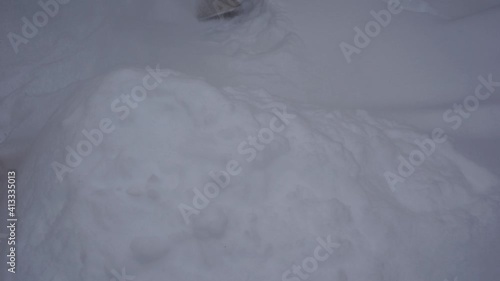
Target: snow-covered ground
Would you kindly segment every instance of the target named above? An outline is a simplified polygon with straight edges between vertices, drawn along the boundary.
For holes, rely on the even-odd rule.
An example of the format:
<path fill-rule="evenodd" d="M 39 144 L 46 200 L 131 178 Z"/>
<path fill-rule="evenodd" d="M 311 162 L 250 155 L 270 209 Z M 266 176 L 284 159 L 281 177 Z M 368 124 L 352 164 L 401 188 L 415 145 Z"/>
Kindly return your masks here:
<path fill-rule="evenodd" d="M 0 77 L 0 171 L 6 187 L 8 170 L 15 169 L 17 206 L 15 275 L 7 271 L 10 248 L 0 232 L 2 280 L 78 281 L 235 280 L 290 280 L 391 281 L 498 280 L 500 253 L 500 148 L 500 47 L 500 11 L 497 0 L 424 1 L 366 0 L 346 1 L 244 0 L 236 17 L 197 21 L 195 1 L 178 0 L 110 1 L 6 1 L 1 4 Z M 6 225 L 8 188 L 1 188 L 1 219 Z"/>

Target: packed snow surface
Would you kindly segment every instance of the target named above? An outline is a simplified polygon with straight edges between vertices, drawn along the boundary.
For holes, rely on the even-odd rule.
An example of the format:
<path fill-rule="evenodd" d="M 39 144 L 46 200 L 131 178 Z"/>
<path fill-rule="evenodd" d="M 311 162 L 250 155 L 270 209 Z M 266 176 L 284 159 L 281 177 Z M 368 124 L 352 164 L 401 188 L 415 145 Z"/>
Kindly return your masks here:
<path fill-rule="evenodd" d="M 27 44 L 19 45 L 19 55 L 2 57 L 0 105 L 0 171 L 17 167 L 19 207 L 17 274 L 2 272 L 3 280 L 77 281 L 240 280 L 438 281 L 453 280 L 497 281 L 500 274 L 498 165 L 489 170 L 471 160 L 453 147 L 453 138 L 498 140 L 498 90 L 458 131 L 448 130 L 433 139 L 433 129 L 443 128 L 441 116 L 445 110 L 475 91 L 479 76 L 499 78 L 497 38 L 492 35 L 500 22 L 497 9 L 454 22 L 445 21 L 432 1 L 405 1 L 405 10 L 349 65 L 338 48 L 340 41 L 352 42 L 355 28 L 372 19 L 369 11 L 387 9 L 385 1 L 260 1 L 243 1 L 241 14 L 231 19 L 196 22 L 194 1 L 147 1 L 75 1 L 60 7 L 60 13 Z M 17 31 L 21 17 L 35 13 L 39 7 L 8 2 L 2 31 Z M 402 159 L 410 160 L 417 150 L 422 159 L 404 179 L 398 172 Z M 12 51 L 8 41 L 0 43 L 2 54 Z M 401 178 L 389 185 L 388 172 Z M 447 42 L 463 42 L 450 49 Z M 443 142 L 428 141 L 447 137 Z"/>

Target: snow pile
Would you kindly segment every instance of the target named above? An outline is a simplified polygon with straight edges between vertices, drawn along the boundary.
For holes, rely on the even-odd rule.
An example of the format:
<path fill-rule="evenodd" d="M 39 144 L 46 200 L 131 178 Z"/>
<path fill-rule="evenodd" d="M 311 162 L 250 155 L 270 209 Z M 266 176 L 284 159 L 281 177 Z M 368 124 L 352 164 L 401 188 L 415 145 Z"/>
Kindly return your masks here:
<path fill-rule="evenodd" d="M 169 280 L 183 281 L 206 280 L 351 280 L 439 280 L 481 264 L 472 257 L 491 245 L 498 227 L 498 197 L 493 197 L 490 187 L 498 185 L 497 180 L 444 145 L 423 163 L 399 190 L 392 192 L 383 176 L 385 171 L 394 169 L 399 154 L 405 155 L 416 148 L 414 140 L 423 137 L 406 128 L 390 122 L 375 120 L 363 112 L 338 112 L 284 101 L 264 91 L 244 87 L 218 89 L 201 80 L 170 71 L 123 69 L 87 82 L 54 114 L 30 152 L 30 156 L 21 170 L 19 186 L 23 186 L 19 210 L 22 220 L 18 236 L 24 242 L 19 251 L 18 280 L 110 280 L 123 268 L 138 281 Z M 60 182 L 54 171 L 54 162 L 67 166 Z"/>
<path fill-rule="evenodd" d="M 414 142 L 428 138 L 402 126 L 373 118 L 362 111 L 346 112 L 298 104 L 298 99 L 332 108 L 361 108 L 392 113 L 395 120 L 424 119 L 423 131 L 430 133 L 449 106 L 473 92 L 479 74 L 499 72 L 494 59 L 498 39 L 493 35 L 500 18 L 494 11 L 464 21 L 448 22 L 422 14 L 403 12 L 349 65 L 338 47 L 342 41 L 350 42 L 354 35 L 353 28 L 373 19 L 369 10 L 379 11 L 387 6 L 381 1 L 265 1 L 245 1 L 242 14 L 228 21 L 195 22 L 193 1 L 72 1 L 28 44 L 20 46 L 19 55 L 6 57 L 0 81 L 0 170 L 25 163 L 19 171 L 20 216 L 18 273 L 15 280 L 131 280 L 115 276 L 123 271 L 138 281 L 179 280 L 377 280 L 440 281 L 458 276 L 460 280 L 496 281 L 500 272 L 495 262 L 499 260 L 498 225 L 498 180 L 453 150 L 448 143 L 442 144 L 393 193 L 383 173 L 397 170 L 400 158 L 420 149 Z M 10 1 L 4 11 L 4 33 L 20 30 L 22 16 L 31 16 L 41 8 L 34 2 L 29 11 Z M 484 118 L 473 117 L 467 123 L 487 136 L 498 135 L 494 95 Z M 103 76 L 112 68 L 158 64 L 190 74 L 186 76 L 172 71 L 122 69 Z M 0 50 L 12 53 L 8 40 L 0 41 Z M 478 137 L 464 127 L 460 134 Z M 435 3 L 436 1 L 401 1 L 405 3 Z"/>

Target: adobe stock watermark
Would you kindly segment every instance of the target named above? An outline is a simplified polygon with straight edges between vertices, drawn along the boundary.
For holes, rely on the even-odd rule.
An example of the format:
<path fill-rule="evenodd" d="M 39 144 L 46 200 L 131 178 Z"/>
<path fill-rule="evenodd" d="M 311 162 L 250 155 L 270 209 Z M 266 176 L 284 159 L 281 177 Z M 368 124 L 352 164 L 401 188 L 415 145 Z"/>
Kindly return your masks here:
<path fill-rule="evenodd" d="M 54 18 L 58 14 L 60 10 L 60 5 L 68 4 L 71 0 L 41 0 L 37 2 L 42 9 L 33 14 L 31 20 L 26 17 L 21 18 L 22 23 L 21 30 L 21 35 L 13 32 L 8 32 L 7 36 L 11 45 L 16 55 L 19 51 L 19 46 L 22 44 L 26 44 L 39 33 L 39 28 L 45 27 L 48 23 L 50 18 Z"/>
<path fill-rule="evenodd" d="M 190 216 L 197 215 L 210 204 L 211 200 L 219 196 L 220 192 L 229 186 L 232 177 L 240 175 L 243 169 L 238 161 L 233 159 L 228 161 L 224 170 L 218 172 L 210 171 L 209 175 L 212 180 L 206 183 L 203 187 L 203 192 L 197 188 L 193 188 L 194 196 L 192 200 L 192 206 L 182 203 L 177 206 L 186 224 L 190 224 Z M 259 130 L 256 136 L 249 136 L 247 140 L 243 141 L 238 145 L 237 150 L 240 155 L 246 156 L 245 160 L 249 163 L 255 160 L 259 152 L 263 151 L 267 145 L 271 143 L 275 138 L 275 134 L 279 134 L 285 130 L 291 119 L 295 119 L 296 115 L 287 113 L 285 104 L 274 102 L 263 107 L 270 108 L 274 115 L 269 122 L 268 126 Z"/>
<path fill-rule="evenodd" d="M 106 135 L 112 133 L 116 128 L 111 118 L 102 118 L 95 128 L 89 130 L 85 129 L 81 130 L 82 138 L 75 147 L 67 146 L 65 148 L 66 152 L 64 164 L 56 161 L 51 162 L 51 166 L 59 181 L 62 182 L 65 174 L 71 172 L 81 164 L 85 158 L 92 153 L 94 148 L 98 146 L 103 142 Z M 171 72 L 166 72 L 159 69 L 159 65 L 154 69 L 149 66 L 146 67 L 147 75 L 143 77 L 142 84 L 133 87 L 130 94 L 123 94 L 118 98 L 114 99 L 110 105 L 111 111 L 118 115 L 119 120 L 124 120 L 130 115 L 131 111 L 137 108 L 139 104 L 147 98 L 149 92 L 155 90 L 163 81 L 163 79 L 169 76 Z"/>
<path fill-rule="evenodd" d="M 390 24 L 392 19 L 392 15 L 397 15 L 403 11 L 403 7 L 399 0 L 389 0 L 387 5 L 387 9 L 381 10 L 377 12 L 373 10 L 370 13 L 374 19 L 366 23 L 363 30 L 356 26 L 354 29 L 355 33 L 354 40 L 354 46 L 344 41 L 340 43 L 340 48 L 347 62 L 351 63 L 352 59 L 352 55 L 357 54 L 361 54 L 363 48 L 368 47 L 372 39 L 376 37 L 381 33 L 382 29 L 386 27 Z"/>
<path fill-rule="evenodd" d="M 418 148 L 410 152 L 408 159 L 399 154 L 398 158 L 399 164 L 397 168 L 397 174 L 390 171 L 385 171 L 384 176 L 388 184 L 392 191 L 396 191 L 396 184 L 403 183 L 415 172 L 416 168 L 424 163 L 436 150 L 437 145 L 445 143 L 448 138 L 443 128 L 434 128 L 431 133 L 431 136 L 424 139 L 414 141 Z M 493 75 L 489 74 L 487 78 L 481 76 L 477 77 L 480 83 L 476 86 L 474 94 L 469 95 L 463 99 L 461 103 L 456 103 L 449 109 L 444 112 L 442 116 L 444 121 L 450 124 L 452 130 L 457 130 L 463 125 L 464 119 L 469 119 L 473 112 L 477 111 L 481 102 L 488 100 L 498 87 L 500 87 L 500 82 L 493 81 Z"/>
<path fill-rule="evenodd" d="M 291 268 L 282 273 L 281 280 L 284 281 L 294 281 L 307 280 L 314 272 L 318 270 L 320 263 L 325 261 L 333 254 L 334 250 L 342 246 L 338 243 L 336 243 L 331 241 L 331 235 L 329 235 L 326 240 L 320 237 L 316 239 L 319 245 L 315 249 L 312 256 L 304 258 L 299 265 L 294 264 Z"/>

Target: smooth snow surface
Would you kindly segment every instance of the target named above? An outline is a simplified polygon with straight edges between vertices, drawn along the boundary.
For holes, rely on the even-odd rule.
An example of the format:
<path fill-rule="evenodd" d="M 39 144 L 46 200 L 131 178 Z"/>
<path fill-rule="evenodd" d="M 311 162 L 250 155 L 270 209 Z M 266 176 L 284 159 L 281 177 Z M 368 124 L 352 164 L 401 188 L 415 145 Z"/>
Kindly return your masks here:
<path fill-rule="evenodd" d="M 445 20 L 423 6 L 407 6 L 349 65 L 338 46 L 343 41 L 353 43 L 354 28 L 372 20 L 370 12 L 388 8 L 384 1 L 244 1 L 239 15 L 230 19 L 197 22 L 195 1 L 69 1 L 28 44 L 21 44 L 16 56 L 8 40 L 0 42 L 2 58 L 0 85 L 0 173 L 16 167 L 18 175 L 18 222 L 17 271 L 14 275 L 2 269 L 2 281 L 79 281 L 240 281 L 303 280 L 332 281 L 433 281 L 454 280 L 497 281 L 500 274 L 500 205 L 499 116 L 500 87 L 456 131 L 443 121 L 441 114 L 473 93 L 480 76 L 500 79 L 498 26 L 500 11 L 494 8 L 459 19 Z M 435 128 L 443 128 L 448 140 L 437 145 L 411 175 L 391 189 L 384 176 L 387 171 L 397 172 L 400 157 L 408 158 L 419 146 L 414 142 L 428 139 Z M 21 16 L 30 17 L 41 8 L 36 3 L 7 1 L 2 9 L 2 33 L 20 32 Z M 229 170 L 238 170 L 218 192 L 212 190 Z M 6 197 L 2 188 L 2 222 L 5 216 Z M 318 259 L 316 249 L 321 249 L 324 260 Z M 131 94 L 142 95 L 136 100 L 130 100 Z M 99 136 L 89 143 L 87 135 Z M 80 148 L 86 155 L 74 156 Z M 3 254 L 0 263 L 7 264 Z"/>

